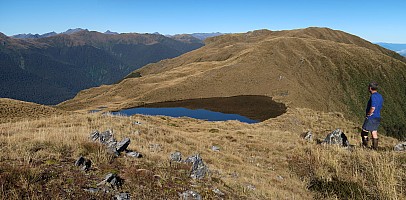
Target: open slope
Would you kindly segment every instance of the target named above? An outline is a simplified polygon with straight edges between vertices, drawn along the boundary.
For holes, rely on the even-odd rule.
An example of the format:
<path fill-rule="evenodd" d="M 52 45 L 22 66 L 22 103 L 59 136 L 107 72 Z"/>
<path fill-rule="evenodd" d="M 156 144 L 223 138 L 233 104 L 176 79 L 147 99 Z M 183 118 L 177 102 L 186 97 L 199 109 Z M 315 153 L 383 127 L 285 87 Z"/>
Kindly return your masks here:
<path fill-rule="evenodd" d="M 381 92 L 385 98 L 384 125 L 388 126 L 405 121 L 406 105 L 406 59 L 398 54 L 350 34 L 326 28 L 309 28 L 287 31 L 275 31 L 262 30 L 239 34 L 229 34 L 207 39 L 204 47 L 175 58 L 148 65 L 132 73 L 118 84 L 94 88 L 82 91 L 73 99 L 60 104 L 60 108 L 71 110 L 88 109 L 106 105 L 110 109 L 118 109 L 142 105 L 146 103 L 198 98 L 219 97 L 242 95 L 262 95 L 269 96 L 292 107 L 304 107 L 324 111 L 338 111 L 353 119 L 361 120 L 368 97 L 367 86 L 370 81 L 377 81 L 381 87 Z"/>
<path fill-rule="evenodd" d="M 343 118 L 340 113 L 330 113 L 316 112 L 309 109 L 289 109 L 287 113 L 279 117 L 257 124 L 246 124 L 235 121 L 221 122 L 210 122 L 186 118 L 155 117 L 138 115 L 129 117 L 107 115 L 98 113 L 92 114 L 84 114 L 72 113 L 68 115 L 16 122 L 0 124 L 0 185 L 0 199 L 61 199 L 75 197 L 79 199 L 110 199 L 119 192 L 129 192 L 132 199 L 179 199 L 179 194 L 187 190 L 194 190 L 201 194 L 204 199 L 390 199 L 404 199 L 406 154 L 390 151 L 397 142 L 394 138 L 381 136 L 379 152 L 358 147 L 359 140 L 355 124 Z M 103 145 L 90 139 L 89 134 L 95 130 L 104 131 L 111 128 L 117 140 L 127 137 L 131 139 L 130 149 L 143 153 L 144 158 L 134 158 L 122 155 L 114 159 Z M 189 172 L 191 165 L 169 162 L 168 156 L 175 151 L 180 151 L 184 158 L 199 153 L 211 173 L 199 181 L 191 178 Z M 311 128 L 315 140 L 322 139 L 338 126 L 343 130 L 354 147 L 350 149 L 323 145 L 303 140 L 300 135 Z M 101 191 L 96 193 L 84 191 L 102 181 L 107 173 L 116 173 L 125 180 L 123 186 L 114 190 L 108 187 L 109 193 Z M 92 166 L 88 172 L 81 171 L 79 167 L 74 166 L 75 161 L 80 155 L 92 161 Z M 219 196 L 213 192 L 217 188 L 225 195 Z M 221 149 L 217 151 L 210 150 L 213 144 Z"/>

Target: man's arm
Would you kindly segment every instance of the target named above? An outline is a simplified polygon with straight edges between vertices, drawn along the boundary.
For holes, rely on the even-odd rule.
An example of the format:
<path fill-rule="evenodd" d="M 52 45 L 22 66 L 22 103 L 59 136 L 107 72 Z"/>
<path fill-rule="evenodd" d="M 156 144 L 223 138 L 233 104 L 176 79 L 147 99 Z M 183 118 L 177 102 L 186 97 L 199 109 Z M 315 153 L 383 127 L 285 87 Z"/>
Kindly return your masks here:
<path fill-rule="evenodd" d="M 367 117 L 372 116 L 375 109 L 375 107 L 371 107 L 368 113 L 367 112 Z"/>

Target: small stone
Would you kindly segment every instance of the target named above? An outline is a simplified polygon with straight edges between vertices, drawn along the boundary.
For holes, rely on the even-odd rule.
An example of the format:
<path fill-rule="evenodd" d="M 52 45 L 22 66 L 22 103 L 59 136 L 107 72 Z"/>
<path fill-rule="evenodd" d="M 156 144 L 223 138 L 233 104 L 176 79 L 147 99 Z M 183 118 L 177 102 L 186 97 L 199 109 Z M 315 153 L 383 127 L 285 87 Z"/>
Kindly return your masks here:
<path fill-rule="evenodd" d="M 217 188 L 216 188 L 212 190 L 214 193 L 220 196 L 222 196 L 226 195 Z"/>
<path fill-rule="evenodd" d="M 180 199 L 185 200 L 201 200 L 202 198 L 200 194 L 192 190 L 187 190 L 189 191 L 186 191 L 180 194 Z"/>
<path fill-rule="evenodd" d="M 85 159 L 84 163 L 83 164 L 82 170 L 84 171 L 88 171 L 90 168 L 92 163 L 89 159 Z"/>
<path fill-rule="evenodd" d="M 277 177 L 279 180 L 283 180 L 285 178 L 281 177 L 283 176 L 277 175 Z"/>
<path fill-rule="evenodd" d="M 308 131 L 305 135 L 304 139 L 308 141 L 308 142 L 312 142 L 313 140 L 313 136 L 311 131 Z"/>
<path fill-rule="evenodd" d="M 110 173 L 106 175 L 104 180 L 107 182 L 110 182 L 113 178 L 117 176 L 116 174 Z"/>
<path fill-rule="evenodd" d="M 80 166 L 84 164 L 85 160 L 85 158 L 81 156 L 76 160 L 75 165 L 76 166 Z"/>
<path fill-rule="evenodd" d="M 254 185 L 250 184 L 248 184 L 247 187 L 247 189 L 252 190 L 256 190 L 256 187 Z"/>
<path fill-rule="evenodd" d="M 153 152 L 157 152 L 162 151 L 161 145 L 159 144 L 150 144 L 149 147 L 150 151 Z"/>
<path fill-rule="evenodd" d="M 130 151 L 126 153 L 126 155 L 131 157 L 138 158 L 142 158 L 143 156 L 141 153 L 133 151 Z"/>
<path fill-rule="evenodd" d="M 402 142 L 404 143 L 400 143 L 394 146 L 394 151 L 406 151 L 406 142 Z"/>
<path fill-rule="evenodd" d="M 177 152 L 171 153 L 170 157 L 170 161 L 179 162 L 181 162 L 182 158 L 181 152 L 175 151 Z"/>
<path fill-rule="evenodd" d="M 220 147 L 216 146 L 212 146 L 211 149 L 212 151 L 216 151 L 216 152 L 220 151 Z"/>
<path fill-rule="evenodd" d="M 117 174 L 110 173 L 105 176 L 104 180 L 97 184 L 97 186 L 105 185 L 108 184 L 113 188 L 117 188 L 121 186 L 123 182 L 123 178 L 122 180 Z"/>
<path fill-rule="evenodd" d="M 114 198 L 116 200 L 130 200 L 131 198 L 130 199 L 130 194 L 128 193 L 120 193 L 114 196 Z"/>
<path fill-rule="evenodd" d="M 129 146 L 130 142 L 131 142 L 129 138 L 124 138 L 122 141 L 116 144 L 116 148 L 117 152 L 121 153 L 122 152 Z"/>
<path fill-rule="evenodd" d="M 109 182 L 111 186 L 111 187 L 116 188 L 121 187 L 122 185 L 122 179 L 119 177 L 117 176 L 115 177 Z"/>
<path fill-rule="evenodd" d="M 100 189 L 96 188 L 88 188 L 83 190 L 91 193 L 96 193 L 100 191 Z"/>
<path fill-rule="evenodd" d="M 90 136 L 90 140 L 91 138 L 93 141 L 97 141 L 95 140 L 99 139 L 99 137 L 100 133 L 96 130 L 97 131 L 92 132 Z"/>

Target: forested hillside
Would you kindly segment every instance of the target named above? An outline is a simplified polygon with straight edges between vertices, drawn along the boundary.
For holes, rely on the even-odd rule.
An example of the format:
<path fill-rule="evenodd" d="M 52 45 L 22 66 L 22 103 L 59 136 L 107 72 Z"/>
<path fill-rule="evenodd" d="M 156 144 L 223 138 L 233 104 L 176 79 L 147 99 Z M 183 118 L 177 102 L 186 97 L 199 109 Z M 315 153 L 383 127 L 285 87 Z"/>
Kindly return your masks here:
<path fill-rule="evenodd" d="M 104 84 L 111 84 L 116 82 L 132 71 L 147 64 L 174 57 L 203 46 L 201 41 L 182 41 L 155 34 L 106 34 L 85 30 L 69 34 L 59 34 L 54 36 L 35 39 L 16 39 L 0 34 L 0 97 L 10 98 L 44 104 L 56 104 L 73 97 L 80 90 Z"/>

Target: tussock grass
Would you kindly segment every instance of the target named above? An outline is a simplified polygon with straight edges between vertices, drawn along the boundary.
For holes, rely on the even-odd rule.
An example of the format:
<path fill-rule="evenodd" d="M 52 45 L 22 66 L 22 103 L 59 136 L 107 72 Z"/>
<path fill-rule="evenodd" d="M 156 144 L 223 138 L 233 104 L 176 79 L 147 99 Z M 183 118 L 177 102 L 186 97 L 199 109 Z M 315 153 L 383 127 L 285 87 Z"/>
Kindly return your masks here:
<path fill-rule="evenodd" d="M 85 192 L 84 188 L 93 187 L 104 178 L 107 173 L 113 172 L 124 178 L 124 186 L 117 191 L 129 191 L 134 199 L 157 199 L 162 198 L 177 199 L 179 193 L 189 189 L 197 190 L 205 199 L 219 198 L 211 191 L 216 188 L 225 193 L 224 199 L 300 199 L 325 198 L 364 199 L 368 198 L 387 199 L 403 199 L 405 174 L 403 170 L 406 159 L 402 154 L 398 154 L 385 150 L 398 141 L 382 136 L 380 142 L 382 149 L 377 152 L 359 149 L 356 125 L 346 120 L 338 113 L 329 113 L 317 112 L 307 109 L 289 109 L 287 113 L 279 117 L 257 124 L 246 124 L 235 121 L 219 122 L 209 122 L 187 118 L 154 117 L 137 115 L 129 117 L 95 114 L 73 114 L 43 118 L 36 120 L 0 124 L 0 169 L 1 183 L 0 196 L 4 199 L 43 199 L 47 197 L 58 199 L 74 194 L 79 198 L 111 198 L 112 193 L 102 196 Z M 88 135 L 95 130 L 104 131 L 108 129 L 113 130 L 115 138 L 119 140 L 128 136 L 132 142 L 128 148 L 142 153 L 145 158 L 137 159 L 123 156 L 113 159 L 103 146 L 90 140 Z M 323 138 L 335 128 L 342 128 L 355 148 L 351 151 L 336 147 L 326 147 L 304 141 L 300 135 L 311 128 L 316 138 Z M 182 151 L 183 159 L 198 152 L 210 169 L 210 175 L 201 180 L 192 180 L 189 176 L 190 165 L 182 164 L 169 164 L 169 154 L 175 151 Z M 89 172 L 82 172 L 73 165 L 76 158 L 81 155 L 92 161 L 93 165 Z M 212 145 L 220 146 L 220 152 L 215 152 L 211 150 Z M 140 125 L 132 122 L 141 121 Z"/>

